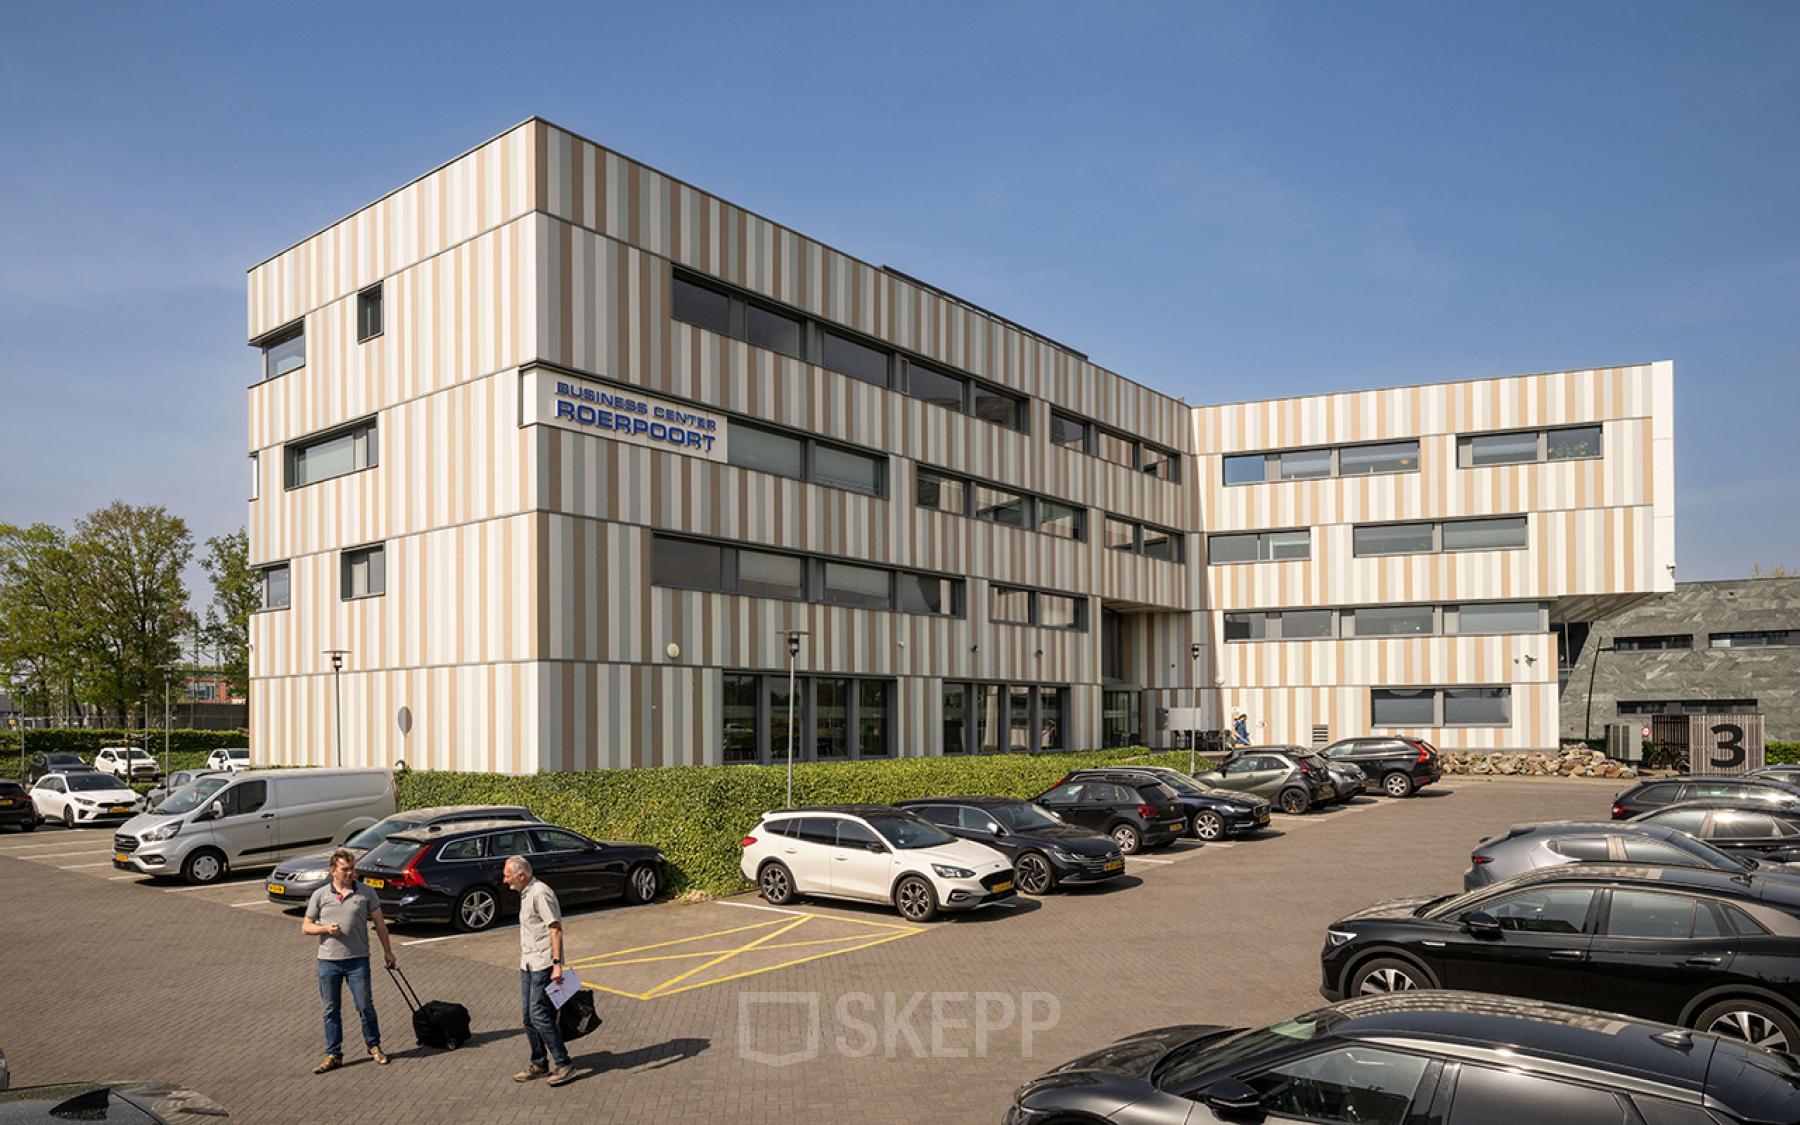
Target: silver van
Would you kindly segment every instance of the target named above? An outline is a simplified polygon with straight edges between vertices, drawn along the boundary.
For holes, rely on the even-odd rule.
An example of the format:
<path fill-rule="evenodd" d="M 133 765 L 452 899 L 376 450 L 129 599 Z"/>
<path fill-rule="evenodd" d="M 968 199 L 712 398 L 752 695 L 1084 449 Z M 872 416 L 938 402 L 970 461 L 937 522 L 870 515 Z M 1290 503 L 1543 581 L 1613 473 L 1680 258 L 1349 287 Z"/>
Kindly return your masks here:
<path fill-rule="evenodd" d="M 389 770 L 304 768 L 203 775 L 167 798 L 154 811 L 129 819 L 114 837 L 113 866 L 122 871 L 159 876 L 179 875 L 190 883 L 211 883 L 233 870 L 270 867 L 280 861 L 341 843 L 349 836 L 397 812 L 394 780 Z"/>

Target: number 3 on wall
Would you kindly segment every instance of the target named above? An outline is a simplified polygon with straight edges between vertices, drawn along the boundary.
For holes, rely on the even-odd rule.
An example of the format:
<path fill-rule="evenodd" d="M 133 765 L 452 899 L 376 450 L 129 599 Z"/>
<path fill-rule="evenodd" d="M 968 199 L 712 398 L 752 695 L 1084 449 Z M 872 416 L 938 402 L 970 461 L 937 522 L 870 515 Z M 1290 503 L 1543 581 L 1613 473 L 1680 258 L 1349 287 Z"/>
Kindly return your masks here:
<path fill-rule="evenodd" d="M 1710 758 L 1712 766 L 1722 769 L 1733 769 L 1741 767 L 1746 762 L 1746 750 L 1743 745 L 1744 729 L 1738 724 L 1725 723 L 1715 725 L 1710 728 L 1712 734 L 1718 736 L 1713 754 Z"/>

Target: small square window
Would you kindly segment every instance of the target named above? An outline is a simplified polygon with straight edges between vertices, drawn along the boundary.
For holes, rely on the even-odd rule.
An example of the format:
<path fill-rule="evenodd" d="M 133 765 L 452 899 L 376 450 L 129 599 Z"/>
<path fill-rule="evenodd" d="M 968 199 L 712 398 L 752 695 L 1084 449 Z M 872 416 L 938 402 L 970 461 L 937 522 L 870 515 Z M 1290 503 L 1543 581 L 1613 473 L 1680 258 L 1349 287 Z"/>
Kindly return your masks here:
<path fill-rule="evenodd" d="M 775 310 L 748 303 L 744 310 L 745 338 L 750 344 L 779 352 L 798 359 L 802 353 L 802 322 L 796 318 Z"/>
<path fill-rule="evenodd" d="M 383 288 L 380 283 L 359 293 L 357 297 L 357 323 L 358 341 L 363 342 L 383 333 Z"/>
<path fill-rule="evenodd" d="M 1086 450 L 1089 427 L 1087 423 L 1068 415 L 1053 411 L 1051 415 L 1050 430 L 1050 437 L 1053 444 L 1079 450 Z"/>
<path fill-rule="evenodd" d="M 672 289 L 673 305 L 672 313 L 675 319 L 725 335 L 730 334 L 730 298 L 723 293 L 675 276 Z"/>
<path fill-rule="evenodd" d="M 261 600 L 259 608 L 263 610 L 287 609 L 290 605 L 291 589 L 291 577 L 290 566 L 287 562 L 262 568 L 259 572 Z"/>
<path fill-rule="evenodd" d="M 264 364 L 264 379 L 273 378 L 303 366 L 305 362 L 304 322 L 300 321 L 269 336 L 261 342 Z"/>
<path fill-rule="evenodd" d="M 966 414 L 968 410 L 966 400 L 967 382 L 960 378 L 919 363 L 909 363 L 907 370 L 907 393 L 913 397 Z"/>
<path fill-rule="evenodd" d="M 968 484 L 961 479 L 949 477 L 919 468 L 916 475 L 916 501 L 919 507 L 961 515 L 968 514 Z"/>
<path fill-rule="evenodd" d="M 341 599 L 346 600 L 384 595 L 385 591 L 385 552 L 383 544 L 343 552 L 341 558 Z"/>

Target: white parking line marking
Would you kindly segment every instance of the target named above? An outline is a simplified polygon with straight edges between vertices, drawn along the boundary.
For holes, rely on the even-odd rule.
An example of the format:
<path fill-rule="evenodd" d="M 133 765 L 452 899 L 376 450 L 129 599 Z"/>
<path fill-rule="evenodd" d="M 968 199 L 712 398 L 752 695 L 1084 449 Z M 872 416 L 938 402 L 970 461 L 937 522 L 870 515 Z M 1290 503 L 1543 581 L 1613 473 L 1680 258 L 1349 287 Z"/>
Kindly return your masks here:
<path fill-rule="evenodd" d="M 33 844 L 11 849 L 5 849 L 1 854 L 17 856 L 25 856 L 29 853 L 51 848 L 66 847 L 72 842 L 67 839 L 63 839 L 54 842 Z"/>
<path fill-rule="evenodd" d="M 228 904 L 233 908 L 243 908 L 256 906 L 279 905 L 271 902 L 265 899 L 249 902 L 233 904 Z"/>
<path fill-rule="evenodd" d="M 254 885 L 261 880 L 244 880 L 233 883 L 216 883 L 174 888 L 163 888 L 163 893 L 181 893 L 211 890 L 231 890 L 241 886 Z"/>
<path fill-rule="evenodd" d="M 496 932 L 491 930 L 466 933 L 456 933 L 421 939 L 415 939 L 399 943 L 403 946 L 410 946 L 434 943 L 458 938 L 475 937 Z"/>
<path fill-rule="evenodd" d="M 84 857 L 100 855 L 110 855 L 110 852 L 102 852 L 89 849 L 81 850 L 16 857 L 23 859 L 34 861 L 57 858 Z"/>
<path fill-rule="evenodd" d="M 511 925 L 497 925 L 487 930 L 463 933 L 453 933 L 402 942 L 404 946 L 426 944 L 461 938 L 495 935 L 512 929 Z M 611 912 L 609 908 L 602 908 L 576 913 L 564 913 L 563 922 Z"/>
<path fill-rule="evenodd" d="M 111 860 L 101 861 L 101 862 L 72 865 L 54 865 L 60 870 L 69 870 L 100 867 L 111 867 Z"/>
<path fill-rule="evenodd" d="M 721 900 L 715 902 L 715 905 L 761 910 L 791 915 L 798 915 L 805 912 L 756 903 L 738 902 Z"/>
<path fill-rule="evenodd" d="M 1176 860 L 1168 859 L 1143 858 L 1134 856 L 1125 856 L 1126 862 L 1133 862 L 1165 865 L 1177 862 Z"/>

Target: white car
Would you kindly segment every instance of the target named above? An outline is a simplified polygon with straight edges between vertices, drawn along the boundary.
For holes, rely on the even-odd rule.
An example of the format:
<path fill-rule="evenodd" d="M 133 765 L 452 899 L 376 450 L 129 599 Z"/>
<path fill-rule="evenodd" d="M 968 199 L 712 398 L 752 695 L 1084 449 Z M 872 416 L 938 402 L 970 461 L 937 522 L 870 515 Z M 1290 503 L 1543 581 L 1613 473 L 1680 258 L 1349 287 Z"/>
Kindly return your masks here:
<path fill-rule="evenodd" d="M 121 780 L 155 780 L 161 777 L 161 770 L 157 760 L 143 749 L 132 747 L 103 747 L 97 753 L 93 763 L 95 769 Z"/>
<path fill-rule="evenodd" d="M 770 904 L 783 905 L 802 895 L 890 903 L 907 921 L 925 923 L 942 911 L 968 910 L 1015 897 L 1013 866 L 1003 854 L 980 843 L 959 839 L 911 813 L 888 806 L 848 804 L 767 812 L 743 842 L 742 871 Z"/>
<path fill-rule="evenodd" d="M 33 784 L 30 794 L 40 820 L 60 822 L 70 829 L 82 824 L 127 820 L 141 811 L 142 801 L 138 794 L 116 778 L 97 771 L 46 774 Z"/>
<path fill-rule="evenodd" d="M 218 748 L 210 754 L 206 762 L 205 768 L 211 770 L 221 770 L 236 772 L 249 769 L 251 764 L 248 748 L 234 748 Z"/>

